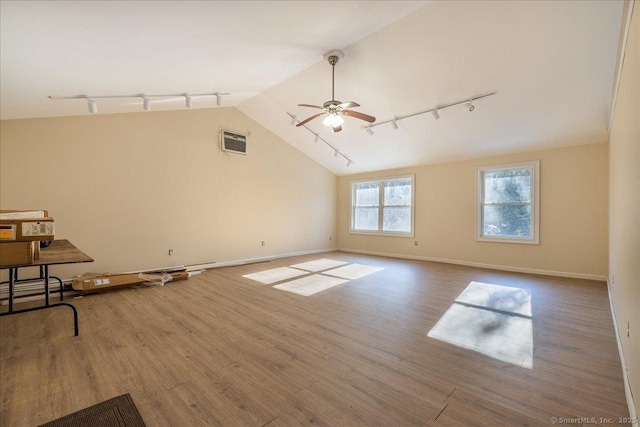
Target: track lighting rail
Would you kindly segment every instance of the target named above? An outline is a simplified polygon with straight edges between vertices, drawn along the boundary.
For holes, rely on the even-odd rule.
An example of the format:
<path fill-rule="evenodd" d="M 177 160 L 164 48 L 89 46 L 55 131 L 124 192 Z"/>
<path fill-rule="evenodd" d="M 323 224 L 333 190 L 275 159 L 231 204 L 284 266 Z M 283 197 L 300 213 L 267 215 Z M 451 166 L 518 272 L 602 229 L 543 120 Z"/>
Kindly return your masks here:
<path fill-rule="evenodd" d="M 386 124 L 391 123 L 394 129 L 398 129 L 397 121 L 428 113 L 432 113 L 436 120 L 440 118 L 439 111 L 455 106 L 466 103 L 469 111 L 473 111 L 475 108 L 473 102 L 480 99 L 495 95 L 498 92 L 494 92 L 476 96 L 452 103 L 438 106 L 434 108 L 402 116 L 397 116 L 391 119 L 367 125 L 361 128 L 365 129 L 370 135 L 374 135 L 372 129 L 375 127 Z"/>
<path fill-rule="evenodd" d="M 199 97 L 215 96 L 217 105 L 221 107 L 222 97 L 231 94 L 218 92 L 208 93 L 194 93 L 186 93 L 163 94 L 144 94 L 144 93 L 125 95 L 86 95 L 86 94 L 66 96 L 49 96 L 50 99 L 55 100 L 86 99 L 88 103 L 89 113 L 98 113 L 96 99 L 114 99 L 141 98 L 143 101 L 143 106 L 144 110 L 149 111 L 151 108 L 151 103 L 150 98 L 177 98 L 184 97 L 187 108 L 192 108 L 192 98 Z"/>
<path fill-rule="evenodd" d="M 346 160 L 348 168 L 352 164 L 354 164 L 354 161 L 340 151 L 339 149 L 328 142 L 317 133 L 313 131 L 305 124 L 301 125 L 314 135 L 314 141 L 316 142 L 321 141 L 331 148 L 334 152 L 334 156 L 336 157 L 340 156 Z M 287 113 L 291 118 L 291 126 L 295 126 L 299 121 L 296 116 L 288 112 Z"/>

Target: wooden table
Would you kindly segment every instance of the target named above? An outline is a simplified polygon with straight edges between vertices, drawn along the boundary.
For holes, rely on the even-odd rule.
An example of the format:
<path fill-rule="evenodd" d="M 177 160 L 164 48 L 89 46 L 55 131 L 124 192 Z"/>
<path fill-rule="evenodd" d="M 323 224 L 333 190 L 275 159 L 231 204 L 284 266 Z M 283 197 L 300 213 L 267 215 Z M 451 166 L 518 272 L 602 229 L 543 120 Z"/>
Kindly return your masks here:
<path fill-rule="evenodd" d="M 62 302 L 53 304 L 50 304 L 49 291 L 49 284 L 50 280 L 49 271 L 49 266 L 54 265 L 76 263 L 93 262 L 94 260 L 77 248 L 67 240 L 54 240 L 49 246 L 40 250 L 40 257 L 32 263 L 3 266 L 2 269 L 9 269 L 9 308 L 8 312 L 0 313 L 0 316 L 12 315 L 27 312 L 45 309 L 60 306 L 68 306 L 73 310 L 74 320 L 74 336 L 78 336 L 78 321 L 76 308 L 71 304 Z M 19 310 L 13 310 L 14 294 L 14 287 L 17 282 L 39 281 L 44 280 L 45 292 L 45 305 Z M 40 267 L 40 277 L 18 280 L 18 269 L 26 267 Z M 63 301 L 62 282 L 59 278 L 55 278 L 60 281 L 60 300 Z"/>

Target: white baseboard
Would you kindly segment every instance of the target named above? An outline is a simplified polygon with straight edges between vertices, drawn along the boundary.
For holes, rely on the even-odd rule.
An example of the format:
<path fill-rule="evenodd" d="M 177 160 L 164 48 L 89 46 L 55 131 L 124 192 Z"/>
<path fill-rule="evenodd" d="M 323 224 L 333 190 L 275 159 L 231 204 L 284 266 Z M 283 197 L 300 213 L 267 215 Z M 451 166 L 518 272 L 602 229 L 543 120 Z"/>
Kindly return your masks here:
<path fill-rule="evenodd" d="M 296 256 L 307 255 L 330 252 L 337 251 L 337 248 L 328 248 L 326 249 L 321 249 L 305 251 L 301 251 L 278 254 L 266 257 L 261 257 L 245 259 L 233 260 L 200 264 L 187 266 L 187 271 L 200 270 L 241 265 L 270 261 L 281 258 Z"/>
<path fill-rule="evenodd" d="M 613 322 L 620 359 L 622 367 L 623 378 L 627 403 L 631 419 L 636 421 L 632 423 L 632 427 L 638 427 L 638 419 L 635 407 L 634 397 L 631 389 L 629 375 L 628 377 L 627 365 L 625 360 L 620 332 L 619 330 L 611 293 L 611 288 L 609 283 L 607 283 L 607 288 Z"/>
<path fill-rule="evenodd" d="M 578 273 L 547 270 L 508 266 L 466 261 L 429 257 L 397 254 L 362 250 L 346 248 L 339 248 L 340 251 L 370 255 L 398 258 L 427 261 L 468 266 L 482 268 L 522 273 L 550 276 L 565 277 L 599 281 L 607 281 L 607 276 Z"/>

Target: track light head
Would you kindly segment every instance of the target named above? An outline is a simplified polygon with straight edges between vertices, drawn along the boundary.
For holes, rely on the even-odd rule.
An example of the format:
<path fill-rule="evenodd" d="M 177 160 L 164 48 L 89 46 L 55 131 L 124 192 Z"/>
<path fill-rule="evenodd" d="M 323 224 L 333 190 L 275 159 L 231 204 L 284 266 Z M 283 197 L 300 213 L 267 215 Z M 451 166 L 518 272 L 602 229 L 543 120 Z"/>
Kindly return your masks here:
<path fill-rule="evenodd" d="M 435 119 L 438 120 L 440 117 L 438 110 L 439 110 L 437 107 L 436 109 L 432 111 L 432 114 Z"/>
<path fill-rule="evenodd" d="M 340 153 L 338 149 L 335 149 L 334 153 L 334 157 L 337 157 Z"/>
<path fill-rule="evenodd" d="M 348 168 L 353 162 L 352 160 L 348 160 L 347 165 Z"/>
<path fill-rule="evenodd" d="M 217 106 L 221 106 L 222 97 L 225 95 L 231 95 L 231 93 L 224 93 L 216 92 L 212 94 L 216 96 L 216 102 Z"/>
<path fill-rule="evenodd" d="M 151 104 L 150 99 L 143 95 L 142 94 L 143 102 L 143 109 L 146 111 L 150 111 L 151 109 Z"/>
<path fill-rule="evenodd" d="M 185 95 L 186 107 L 188 108 L 192 108 L 192 97 L 186 94 Z"/>
<path fill-rule="evenodd" d="M 397 121 L 395 118 L 392 122 L 392 125 L 395 131 L 396 130 L 398 129 Z"/>
<path fill-rule="evenodd" d="M 319 134 L 315 134 L 314 142 L 318 142 L 319 138 Z"/>
<path fill-rule="evenodd" d="M 369 135 L 373 135 L 374 133 L 372 129 L 371 130 L 371 126 L 368 126 L 365 128 L 367 132 Z"/>
<path fill-rule="evenodd" d="M 295 126 L 297 122 L 297 117 L 294 115 L 292 115 L 291 118 L 292 118 L 291 123 L 292 126 Z M 218 96 L 217 94 L 216 96 Z"/>
<path fill-rule="evenodd" d="M 96 101 L 90 98 L 87 98 L 89 112 L 93 114 L 99 113 L 98 112 Z"/>
<path fill-rule="evenodd" d="M 472 103 L 473 99 L 470 99 L 466 104 L 468 111 L 470 112 L 474 111 L 475 107 Z"/>

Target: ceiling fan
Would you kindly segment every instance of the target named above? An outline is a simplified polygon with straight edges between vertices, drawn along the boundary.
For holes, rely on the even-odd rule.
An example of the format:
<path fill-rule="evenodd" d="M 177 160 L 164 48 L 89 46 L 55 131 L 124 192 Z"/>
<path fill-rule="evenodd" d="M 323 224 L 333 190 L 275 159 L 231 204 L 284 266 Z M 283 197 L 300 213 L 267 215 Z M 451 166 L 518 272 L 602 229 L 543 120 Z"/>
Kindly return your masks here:
<path fill-rule="evenodd" d="M 314 119 L 320 116 L 326 116 L 322 123 L 332 128 L 333 132 L 338 132 L 342 130 L 342 125 L 344 122 L 343 115 L 360 119 L 372 123 L 376 121 L 375 117 L 362 113 L 347 109 L 361 106 L 354 102 L 343 102 L 335 100 L 334 92 L 335 82 L 335 66 L 343 55 L 341 51 L 333 51 L 325 56 L 332 68 L 332 99 L 326 102 L 321 106 L 305 104 L 298 104 L 298 106 L 314 108 L 323 110 L 322 111 L 298 123 L 297 127 L 301 126 Z"/>

